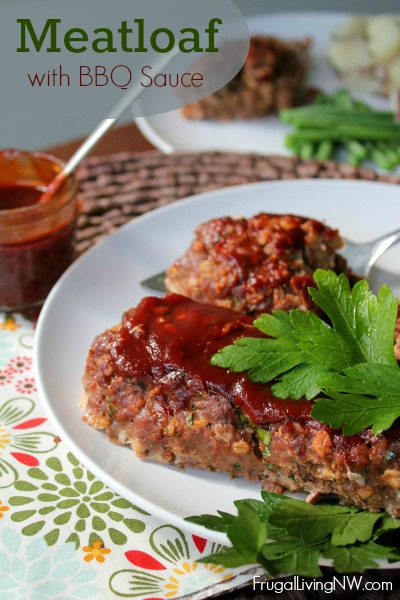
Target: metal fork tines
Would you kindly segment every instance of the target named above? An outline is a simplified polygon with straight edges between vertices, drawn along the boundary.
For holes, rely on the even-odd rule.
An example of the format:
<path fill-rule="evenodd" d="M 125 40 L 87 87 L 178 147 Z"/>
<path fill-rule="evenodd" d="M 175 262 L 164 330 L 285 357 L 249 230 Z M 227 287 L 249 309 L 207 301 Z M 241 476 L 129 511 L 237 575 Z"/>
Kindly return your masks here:
<path fill-rule="evenodd" d="M 345 247 L 339 251 L 346 259 L 353 272 L 358 275 L 362 275 L 367 277 L 372 267 L 379 258 L 393 245 L 400 241 L 400 229 L 365 243 L 356 243 L 344 238 Z"/>

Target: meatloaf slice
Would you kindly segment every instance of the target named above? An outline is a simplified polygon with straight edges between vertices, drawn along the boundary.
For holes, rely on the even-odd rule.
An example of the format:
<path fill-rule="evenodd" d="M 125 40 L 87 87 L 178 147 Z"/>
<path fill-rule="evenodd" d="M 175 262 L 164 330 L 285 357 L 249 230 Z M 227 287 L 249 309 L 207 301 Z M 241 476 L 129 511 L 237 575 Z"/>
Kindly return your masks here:
<path fill-rule="evenodd" d="M 385 509 L 392 516 L 400 516 L 400 445 L 398 424 L 382 435 L 373 435 L 369 429 L 348 438 L 310 418 L 312 403 L 305 400 L 294 401 L 275 399 L 267 385 L 251 382 L 245 374 L 233 373 L 210 364 L 210 357 L 222 347 L 243 336 L 264 336 L 261 332 L 253 327 L 250 317 L 225 308 L 199 303 L 173 293 L 163 298 L 147 297 L 135 308 L 126 312 L 121 323 L 98 336 L 90 349 L 83 381 L 85 393 L 83 398 L 84 420 L 97 429 L 105 430 L 110 439 L 117 444 L 129 444 L 140 458 L 147 458 L 181 467 L 192 467 L 228 473 L 232 476 L 261 481 L 263 488 L 279 492 L 305 490 L 315 495 L 334 493 L 343 504 L 352 504 L 374 511 Z"/>
<path fill-rule="evenodd" d="M 316 268 L 331 269 L 338 273 L 346 270 L 346 262 L 336 251 L 344 245 L 337 231 L 316 220 L 299 216 L 261 213 L 248 219 L 227 217 L 213 219 L 199 226 L 195 232 L 195 238 L 186 252 L 168 269 L 165 283 L 168 290 L 194 299 L 256 315 L 278 309 L 287 310 L 298 308 L 316 310 L 306 289 L 314 284 L 312 275 Z"/>

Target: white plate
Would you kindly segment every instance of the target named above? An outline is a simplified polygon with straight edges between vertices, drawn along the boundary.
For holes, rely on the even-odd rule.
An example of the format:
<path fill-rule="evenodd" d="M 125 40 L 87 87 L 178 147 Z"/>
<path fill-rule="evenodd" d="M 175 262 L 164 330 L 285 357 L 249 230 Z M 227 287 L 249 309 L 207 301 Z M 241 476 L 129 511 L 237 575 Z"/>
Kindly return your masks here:
<path fill-rule="evenodd" d="M 324 220 L 333 227 L 339 227 L 342 234 L 357 241 L 366 240 L 385 233 L 400 225 L 399 188 L 395 185 L 350 181 L 311 180 L 255 184 L 226 189 L 179 201 L 134 220 L 84 254 L 66 273 L 53 289 L 41 313 L 36 333 L 35 356 L 37 382 L 43 406 L 62 440 L 86 467 L 116 492 L 166 521 L 216 541 L 223 542 L 224 536 L 185 522 L 184 517 L 221 510 L 234 511 L 233 501 L 242 498 L 260 498 L 260 485 L 229 479 L 227 475 L 190 469 L 182 471 L 157 463 L 139 460 L 129 448 L 112 445 L 104 434 L 83 423 L 78 405 L 82 392 L 81 380 L 89 347 L 97 334 L 120 321 L 122 313 L 148 293 L 139 286 L 141 280 L 165 268 L 185 251 L 191 240 L 193 231 L 199 223 L 218 216 L 240 214 L 250 216 L 260 211 L 298 214 Z M 400 295 L 400 247 L 390 249 L 372 275 L 375 286 L 386 280 Z"/>
<path fill-rule="evenodd" d="M 289 154 L 284 145 L 285 136 L 292 128 L 281 123 L 277 117 L 270 117 L 256 120 L 236 121 L 222 123 L 209 121 L 191 121 L 182 117 L 179 110 L 158 115 L 136 119 L 137 125 L 152 144 L 162 151 L 168 153 L 180 151 L 225 150 L 248 152 Z M 248 18 L 248 23 L 251 34 L 271 35 L 287 39 L 299 39 L 306 36 L 312 37 L 313 41 L 311 50 L 312 64 L 309 81 L 312 86 L 330 93 L 341 87 L 340 81 L 325 60 L 326 51 L 332 29 L 349 17 L 349 13 L 329 12 L 298 12 L 298 13 L 264 14 Z M 378 109 L 388 109 L 388 101 L 376 96 L 357 95 Z"/>

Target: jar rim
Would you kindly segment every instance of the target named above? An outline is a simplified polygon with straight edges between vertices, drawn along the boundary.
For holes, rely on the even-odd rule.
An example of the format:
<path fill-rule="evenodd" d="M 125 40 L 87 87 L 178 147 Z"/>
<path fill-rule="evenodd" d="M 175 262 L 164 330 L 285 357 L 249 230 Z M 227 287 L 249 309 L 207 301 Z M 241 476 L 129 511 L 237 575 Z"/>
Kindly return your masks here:
<path fill-rule="evenodd" d="M 65 163 L 56 157 L 48 153 L 40 151 L 32 151 L 13 149 L 10 148 L 6 149 L 0 150 L 0 155 L 11 160 L 22 156 L 39 160 L 43 160 L 59 168 L 54 177 L 61 171 L 65 165 Z M 14 208 L 0 209 L 0 218 L 6 218 L 12 215 L 21 216 L 31 213 L 34 215 L 37 211 L 37 204 L 36 204 Z M 67 178 L 56 195 L 70 191 L 72 192 L 77 186 L 77 182 L 75 176 L 71 173 Z M 22 175 L 21 178 L 15 180 L 15 183 L 22 185 L 25 183 Z M 48 186 L 51 182 L 51 181 L 43 183 Z M 54 207 L 52 202 L 47 203 Z M 44 203 L 39 206 L 43 207 Z M 0 188 L 2 187 L 0 183 Z"/>

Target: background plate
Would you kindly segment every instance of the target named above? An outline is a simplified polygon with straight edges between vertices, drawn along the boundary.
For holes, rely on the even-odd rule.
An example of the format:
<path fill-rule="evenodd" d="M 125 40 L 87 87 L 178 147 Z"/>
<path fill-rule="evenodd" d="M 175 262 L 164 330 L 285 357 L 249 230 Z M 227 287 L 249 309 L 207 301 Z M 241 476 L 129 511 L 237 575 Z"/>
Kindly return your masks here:
<path fill-rule="evenodd" d="M 165 268 L 184 252 L 192 239 L 195 227 L 202 222 L 217 216 L 240 214 L 250 216 L 260 211 L 297 214 L 324 220 L 331 226 L 338 227 L 343 235 L 356 241 L 367 240 L 392 230 L 400 221 L 399 187 L 395 185 L 355 181 L 305 180 L 255 184 L 230 188 L 182 200 L 132 221 L 91 249 L 75 262 L 54 287 L 41 312 L 35 338 L 36 377 L 41 401 L 62 440 L 86 467 L 119 494 L 166 521 L 203 536 L 205 529 L 183 521 L 184 517 L 219 510 L 233 511 L 233 500 L 244 498 L 260 498 L 260 485 L 229 479 L 227 475 L 190 469 L 181 471 L 165 465 L 137 459 L 129 448 L 112 445 L 104 434 L 82 423 L 79 403 L 82 393 L 81 379 L 88 350 L 95 336 L 120 321 L 123 312 L 136 304 L 146 293 L 140 286 L 140 281 Z M 371 280 L 376 287 L 385 281 L 400 295 L 400 247 L 393 247 L 380 261 L 371 274 Z M 220 542 L 226 540 L 222 534 L 207 531 L 207 538 Z"/>
<path fill-rule="evenodd" d="M 277 117 L 269 117 L 262 119 L 219 123 L 210 121 L 190 121 L 182 117 L 179 110 L 158 115 L 136 119 L 136 123 L 148 140 L 160 150 L 167 153 L 178 151 L 227 150 L 242 152 L 249 152 L 289 154 L 284 145 L 285 134 L 293 128 L 281 123 Z M 340 81 L 325 59 L 326 52 L 332 29 L 349 17 L 351 13 L 327 12 L 293 12 L 295 13 L 265 14 L 248 18 L 248 23 L 251 34 L 271 35 L 287 39 L 297 39 L 309 36 L 314 40 L 311 49 L 312 64 L 309 80 L 311 86 L 330 93 L 341 87 Z M 387 109 L 389 104 L 387 100 L 376 96 L 358 95 L 359 98 L 379 109 Z"/>

